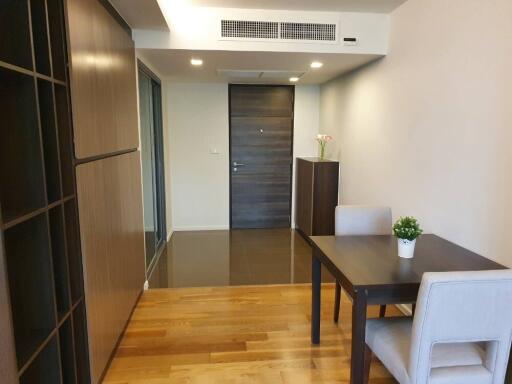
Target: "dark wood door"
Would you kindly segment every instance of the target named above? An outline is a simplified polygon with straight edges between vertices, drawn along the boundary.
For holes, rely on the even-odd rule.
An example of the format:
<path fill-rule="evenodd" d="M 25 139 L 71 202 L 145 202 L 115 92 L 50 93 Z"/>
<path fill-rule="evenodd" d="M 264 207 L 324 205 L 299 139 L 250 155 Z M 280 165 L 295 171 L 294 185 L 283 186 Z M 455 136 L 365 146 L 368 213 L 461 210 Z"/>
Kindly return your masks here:
<path fill-rule="evenodd" d="M 290 227 L 293 123 L 294 88 L 290 86 L 272 86 L 230 85 L 230 153 L 231 197 L 231 228 L 273 228 Z"/>

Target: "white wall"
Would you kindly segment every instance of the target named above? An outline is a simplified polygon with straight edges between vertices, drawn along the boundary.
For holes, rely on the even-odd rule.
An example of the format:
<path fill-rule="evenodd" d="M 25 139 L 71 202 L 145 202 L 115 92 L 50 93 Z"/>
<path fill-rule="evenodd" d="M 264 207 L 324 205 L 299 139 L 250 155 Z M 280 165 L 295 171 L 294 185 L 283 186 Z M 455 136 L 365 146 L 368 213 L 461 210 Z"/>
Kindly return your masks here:
<path fill-rule="evenodd" d="M 166 128 L 170 143 L 169 149 L 171 166 L 165 177 L 172 179 L 172 221 L 174 230 L 229 229 L 229 137 L 228 84 L 174 83 L 166 82 L 164 86 L 168 123 Z M 297 86 L 295 91 L 294 142 L 294 156 L 316 156 L 316 143 L 314 139 L 318 132 L 319 118 L 319 86 Z M 220 153 L 214 155 L 209 152 L 215 149 Z"/>
<path fill-rule="evenodd" d="M 229 145 L 228 84 L 188 84 L 166 83 L 164 88 L 167 98 L 168 129 L 170 144 L 173 230 L 192 230 L 229 228 Z M 218 154 L 211 154 L 210 150 L 217 150 Z"/>
<path fill-rule="evenodd" d="M 321 91 L 321 128 L 335 136 L 338 144 L 332 154 L 341 160 L 341 200 L 345 203 L 374 203 L 392 205 L 395 217 L 407 214 L 417 216 L 427 232 L 432 232 L 512 267 L 512 237 L 508 234 L 512 225 L 512 71 L 512 2 L 508 0 L 409 0 L 391 15 L 390 49 L 387 57 L 358 71 L 324 85 Z"/>
<path fill-rule="evenodd" d="M 292 197 L 292 226 L 295 227 L 295 185 L 296 163 L 295 159 L 298 157 L 315 157 L 318 153 L 318 147 L 315 139 L 319 131 L 319 126 L 320 118 L 319 113 L 320 109 L 320 90 L 319 86 L 295 86 L 295 93 L 294 118 L 294 136 L 293 153 L 294 161 L 292 187 L 293 192 Z"/>

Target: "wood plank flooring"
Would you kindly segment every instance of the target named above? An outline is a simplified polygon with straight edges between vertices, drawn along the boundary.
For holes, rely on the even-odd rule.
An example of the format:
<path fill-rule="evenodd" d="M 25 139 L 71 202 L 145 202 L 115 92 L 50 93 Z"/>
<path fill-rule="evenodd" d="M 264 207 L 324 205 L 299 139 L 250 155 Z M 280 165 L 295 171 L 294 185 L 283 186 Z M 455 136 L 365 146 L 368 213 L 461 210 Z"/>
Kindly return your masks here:
<path fill-rule="evenodd" d="M 298 285 L 249 286 L 231 287 L 159 289 L 146 291 L 140 300 L 105 378 L 104 384 L 165 384 L 169 383 L 198 384 L 270 383 L 274 384 L 333 383 L 349 383 L 351 313 L 351 305 L 347 297 L 343 295 L 340 325 L 336 326 L 332 321 L 334 284 L 324 284 L 322 288 L 322 341 L 319 347 L 310 344 L 310 304 L 311 288 L 310 284 Z M 396 382 L 375 358 L 371 370 L 370 384 L 390 384 Z M 369 309 L 370 318 L 378 315 L 378 307 Z M 394 306 L 387 309 L 392 314 L 400 313 Z"/>

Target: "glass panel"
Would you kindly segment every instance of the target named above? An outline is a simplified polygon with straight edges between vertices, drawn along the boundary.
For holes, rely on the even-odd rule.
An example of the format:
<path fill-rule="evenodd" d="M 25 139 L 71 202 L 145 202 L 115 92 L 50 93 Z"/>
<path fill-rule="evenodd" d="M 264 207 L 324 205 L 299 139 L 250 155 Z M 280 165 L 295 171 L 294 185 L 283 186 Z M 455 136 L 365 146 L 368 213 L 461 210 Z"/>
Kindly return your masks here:
<path fill-rule="evenodd" d="M 144 220 L 146 247 L 146 267 L 149 266 L 155 254 L 156 246 L 155 194 L 154 166 L 155 162 L 154 155 L 153 131 L 152 96 L 151 79 L 143 73 L 139 71 L 139 87 L 140 109 L 141 143 L 142 175 L 143 185 L 144 213 Z"/>
<path fill-rule="evenodd" d="M 36 104 L 34 78 L 0 68 L 0 114 L 1 118 L 0 131 L 0 201 L 2 209 L 2 217 L 5 223 L 45 206 L 44 185 L 42 163 Z"/>
<path fill-rule="evenodd" d="M 163 158 L 164 160 L 163 149 L 163 138 L 162 115 L 161 86 L 156 82 L 152 80 L 153 108 L 154 134 L 155 168 L 156 184 L 156 211 L 156 223 L 157 227 L 156 234 L 156 239 L 157 249 L 165 240 L 165 200 L 164 169 Z"/>
<path fill-rule="evenodd" d="M 5 250 L 8 269 L 9 283 L 17 358 L 19 367 L 23 366 L 41 343 L 55 327 L 55 314 L 49 240 L 46 214 L 43 214 L 17 225 L 5 231 Z"/>
<path fill-rule="evenodd" d="M 0 60 L 16 65 L 27 68 L 32 69 L 32 62 L 30 36 L 27 2 L 18 0 L 2 0 L 0 4 L 0 34 L 1 38 L 0 51 Z"/>

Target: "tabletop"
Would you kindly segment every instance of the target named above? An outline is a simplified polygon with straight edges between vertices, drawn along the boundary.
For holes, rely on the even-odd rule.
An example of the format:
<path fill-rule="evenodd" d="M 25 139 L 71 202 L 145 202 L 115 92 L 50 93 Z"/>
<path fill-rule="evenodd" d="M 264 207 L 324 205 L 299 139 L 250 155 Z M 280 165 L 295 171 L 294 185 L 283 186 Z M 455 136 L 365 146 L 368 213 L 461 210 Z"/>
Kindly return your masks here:
<path fill-rule="evenodd" d="M 414 256 L 411 260 L 398 257 L 397 238 L 391 235 L 369 236 L 310 236 L 314 249 L 320 251 L 322 261 L 335 276 L 339 280 L 345 280 L 354 288 L 369 288 L 384 287 L 420 283 L 424 272 L 467 271 L 505 269 L 505 267 L 495 262 L 435 235 L 427 234 L 417 239 Z"/>

